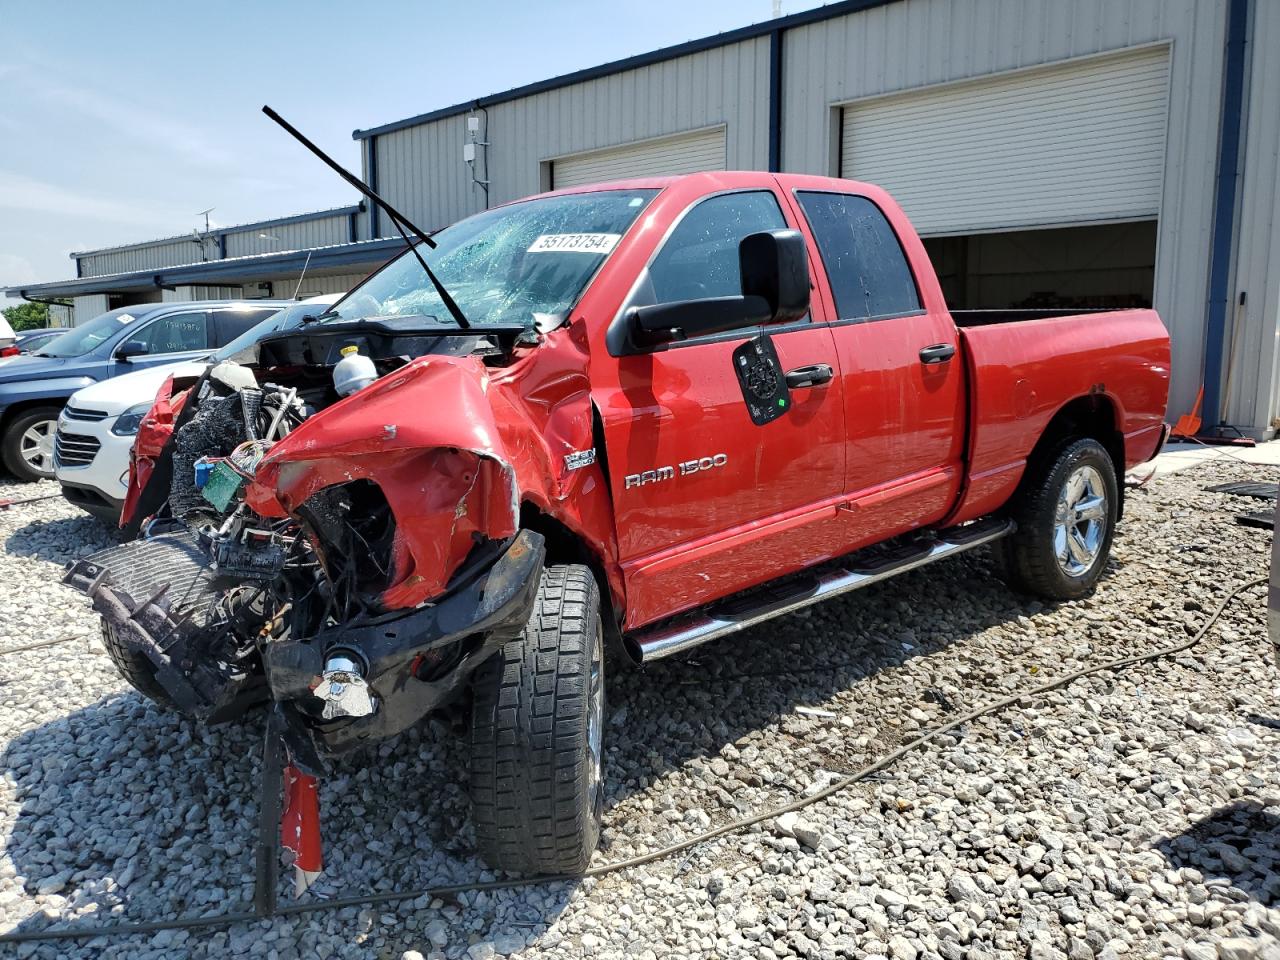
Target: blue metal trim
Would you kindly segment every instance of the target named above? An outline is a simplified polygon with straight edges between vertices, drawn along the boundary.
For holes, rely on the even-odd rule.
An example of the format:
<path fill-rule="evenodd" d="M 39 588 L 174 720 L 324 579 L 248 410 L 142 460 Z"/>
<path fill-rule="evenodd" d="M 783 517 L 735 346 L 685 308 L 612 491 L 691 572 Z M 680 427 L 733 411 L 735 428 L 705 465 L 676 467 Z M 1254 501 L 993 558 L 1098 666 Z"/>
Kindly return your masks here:
<path fill-rule="evenodd" d="M 220 280 L 253 279 L 300 271 L 311 253 L 310 270 L 335 267 L 379 265 L 405 248 L 402 238 L 393 238 L 276 254 L 218 260 L 166 269 L 6 288 L 4 292 L 21 298 L 28 293 L 72 296 L 96 293 L 138 291 L 188 284 L 216 284 Z"/>
<path fill-rule="evenodd" d="M 768 172 L 781 172 L 782 130 L 783 69 L 783 43 L 784 35 L 782 29 L 774 29 L 770 35 L 769 94 L 768 107 Z"/>
<path fill-rule="evenodd" d="M 694 40 L 541 81 L 368 129 L 358 129 L 352 132 L 353 139 L 359 140 L 466 113 L 478 107 L 488 107 L 544 92 L 736 43 L 765 36 L 770 34 L 855 13 L 902 0 L 845 0 L 835 3 L 757 24 Z"/>
<path fill-rule="evenodd" d="M 252 230 L 341 216 L 362 209 L 362 205 L 356 204 L 319 211 L 241 224 L 220 228 L 225 233 L 237 233 Z M 182 235 L 71 253 L 71 257 L 75 258 L 97 254 L 115 252 L 191 239 L 191 234 Z"/>
<path fill-rule="evenodd" d="M 368 161 L 365 181 L 368 187 L 376 194 L 378 190 L 377 165 L 377 137 L 371 136 L 366 141 Z M 380 226 L 379 219 L 380 209 L 377 204 L 370 204 L 368 210 L 369 240 L 375 240 L 379 238 Z"/>
<path fill-rule="evenodd" d="M 218 245 L 219 259 L 226 259 L 226 248 L 227 236 L 226 232 L 223 232 L 218 235 Z"/>
<path fill-rule="evenodd" d="M 1225 61 L 1221 134 L 1219 150 L 1206 324 L 1202 419 L 1206 429 L 1212 429 L 1221 419 L 1221 383 L 1227 309 L 1230 264 L 1232 259 L 1236 193 L 1240 150 L 1245 57 L 1248 34 L 1248 9 L 1250 0 L 1230 0 Z"/>

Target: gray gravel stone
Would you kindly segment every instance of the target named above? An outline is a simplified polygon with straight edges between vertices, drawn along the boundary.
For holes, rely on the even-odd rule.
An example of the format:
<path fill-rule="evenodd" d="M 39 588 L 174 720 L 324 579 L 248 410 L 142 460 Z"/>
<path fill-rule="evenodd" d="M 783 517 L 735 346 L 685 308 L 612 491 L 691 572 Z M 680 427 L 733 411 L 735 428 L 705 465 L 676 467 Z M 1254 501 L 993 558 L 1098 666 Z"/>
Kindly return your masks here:
<path fill-rule="evenodd" d="M 906 957 L 954 960 L 979 957 L 1268 958 L 1280 950 L 1280 838 L 1267 826 L 1280 816 L 1274 759 L 1280 752 L 1274 668 L 1257 640 L 1263 629 L 1261 591 L 1229 609 L 1202 646 L 1172 659 L 1088 678 L 999 715 L 977 719 L 868 780 L 794 814 L 627 872 L 589 880 L 302 915 L 190 935 L 175 931 L 143 941 L 67 942 L 15 952 L 40 957 L 246 956 L 476 960 L 497 957 Z M 1265 471 L 1223 461 L 1130 491 L 1110 570 L 1093 595 L 1071 604 L 1044 604 L 1007 591 L 982 550 L 755 629 L 612 682 L 602 863 L 637 855 L 731 819 L 795 799 L 961 712 L 1090 664 L 1186 639 L 1227 590 L 1265 570 L 1268 536 L 1230 521 L 1246 505 L 1200 488 L 1217 480 L 1270 479 Z M 57 583 L 64 562 L 112 542 L 113 534 L 56 499 L 0 514 L 0 648 L 72 635 L 75 642 L 9 657 L 0 691 L 0 927 L 26 929 L 75 918 L 144 920 L 238 908 L 251 894 L 261 718 L 219 729 L 187 724 L 132 694 L 96 645 L 97 621 L 82 600 Z M 494 879 L 473 854 L 462 741 L 447 723 L 431 722 L 340 764 L 321 786 L 327 865 L 315 895 Z M 0 498 L 53 490 L 0 483 Z"/>

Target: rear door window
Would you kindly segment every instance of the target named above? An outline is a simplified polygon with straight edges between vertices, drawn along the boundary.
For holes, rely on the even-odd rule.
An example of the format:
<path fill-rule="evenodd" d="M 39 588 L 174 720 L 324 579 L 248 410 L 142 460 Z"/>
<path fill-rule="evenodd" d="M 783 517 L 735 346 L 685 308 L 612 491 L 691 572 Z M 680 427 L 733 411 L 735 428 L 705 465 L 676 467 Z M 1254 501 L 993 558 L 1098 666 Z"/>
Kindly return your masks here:
<path fill-rule="evenodd" d="M 840 320 L 864 320 L 916 313 L 921 310 L 919 294 L 908 262 L 897 236 L 881 210 L 867 198 L 855 195 L 806 191 L 798 191 L 797 197 L 813 231 L 832 289 Z"/>
<path fill-rule="evenodd" d="M 185 312 L 162 317 L 125 338 L 127 342 L 139 341 L 144 345 L 146 354 L 162 354 L 193 351 L 207 349 L 209 345 L 207 314 L 203 312 Z"/>

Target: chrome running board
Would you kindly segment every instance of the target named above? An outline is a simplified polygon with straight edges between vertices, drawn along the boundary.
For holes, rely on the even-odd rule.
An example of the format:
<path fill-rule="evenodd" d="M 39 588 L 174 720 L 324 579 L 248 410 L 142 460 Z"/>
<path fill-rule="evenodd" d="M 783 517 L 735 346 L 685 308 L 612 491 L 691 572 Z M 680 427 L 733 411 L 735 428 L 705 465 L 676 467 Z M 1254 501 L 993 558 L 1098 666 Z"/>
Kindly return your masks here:
<path fill-rule="evenodd" d="M 930 541 L 907 547 L 907 552 L 899 557 L 881 558 L 870 564 L 859 564 L 857 554 L 823 565 L 808 577 L 772 587 L 766 585 L 752 592 L 712 604 L 707 609 L 639 630 L 623 637 L 627 652 L 636 663 L 642 664 L 666 657 L 821 601 L 882 581 L 894 576 L 993 542 L 1013 532 L 1016 526 L 1012 520 L 992 518 L 938 532 Z"/>

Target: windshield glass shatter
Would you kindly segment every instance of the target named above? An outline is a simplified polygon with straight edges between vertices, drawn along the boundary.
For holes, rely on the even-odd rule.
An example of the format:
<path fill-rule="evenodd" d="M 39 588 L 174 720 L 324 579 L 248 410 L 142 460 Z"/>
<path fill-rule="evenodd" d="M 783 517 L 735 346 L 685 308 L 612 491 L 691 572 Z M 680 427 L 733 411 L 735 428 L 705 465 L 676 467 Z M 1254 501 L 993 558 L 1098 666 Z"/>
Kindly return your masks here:
<path fill-rule="evenodd" d="M 436 249 L 418 248 L 469 321 L 476 325 L 533 324 L 536 315 L 567 313 L 623 235 L 658 191 L 654 190 L 617 190 L 549 197 L 513 204 L 471 217 L 435 234 Z M 426 316 L 448 323 L 450 314 L 412 252 L 406 252 L 355 290 L 324 317 L 322 322 L 350 321 L 378 316 Z"/>

